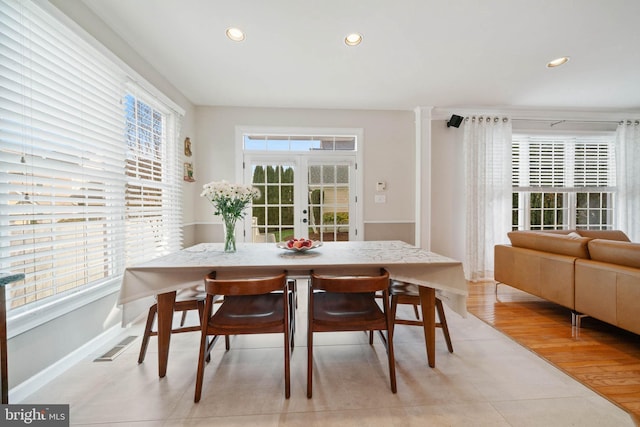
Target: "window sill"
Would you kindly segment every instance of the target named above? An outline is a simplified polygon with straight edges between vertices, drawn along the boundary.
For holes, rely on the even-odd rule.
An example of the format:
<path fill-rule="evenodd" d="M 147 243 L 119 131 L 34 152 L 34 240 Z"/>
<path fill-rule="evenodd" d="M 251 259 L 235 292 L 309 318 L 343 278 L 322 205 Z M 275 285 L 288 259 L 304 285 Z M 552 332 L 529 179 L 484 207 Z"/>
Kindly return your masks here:
<path fill-rule="evenodd" d="M 46 300 L 42 304 L 32 303 L 30 310 L 13 314 L 9 311 L 7 314 L 7 338 L 10 339 L 15 336 L 19 335 L 64 315 L 114 293 L 118 292 L 120 288 L 121 277 L 119 277 L 97 286 L 83 290 L 58 298 L 53 301 Z"/>

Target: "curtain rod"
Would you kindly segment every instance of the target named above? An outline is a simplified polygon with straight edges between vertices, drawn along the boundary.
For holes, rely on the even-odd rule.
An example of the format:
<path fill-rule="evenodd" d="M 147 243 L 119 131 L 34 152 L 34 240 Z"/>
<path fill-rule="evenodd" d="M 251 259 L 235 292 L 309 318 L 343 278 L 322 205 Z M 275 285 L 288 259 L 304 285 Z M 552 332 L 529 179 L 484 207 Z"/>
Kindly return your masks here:
<path fill-rule="evenodd" d="M 433 107 L 429 111 L 425 110 L 429 119 L 434 120 L 449 119 L 452 114 L 459 115 L 463 117 L 472 116 L 496 116 L 501 117 L 506 116 L 515 121 L 550 122 L 564 121 L 573 122 L 586 122 L 616 123 L 640 120 L 640 109 L 631 111 L 618 110 L 612 111 L 577 111 L 546 109 L 501 108 L 477 107 L 449 107 L 445 108 Z"/>
<path fill-rule="evenodd" d="M 640 124 L 640 121 L 636 119 L 635 121 L 628 120 L 589 120 L 567 119 L 560 120 L 548 119 L 537 119 L 517 118 L 513 118 L 512 121 L 540 122 L 551 122 L 550 127 L 567 122 L 574 123 L 607 123 L 618 124 L 618 125 L 626 123 L 630 125 L 632 123 L 637 125 Z"/>

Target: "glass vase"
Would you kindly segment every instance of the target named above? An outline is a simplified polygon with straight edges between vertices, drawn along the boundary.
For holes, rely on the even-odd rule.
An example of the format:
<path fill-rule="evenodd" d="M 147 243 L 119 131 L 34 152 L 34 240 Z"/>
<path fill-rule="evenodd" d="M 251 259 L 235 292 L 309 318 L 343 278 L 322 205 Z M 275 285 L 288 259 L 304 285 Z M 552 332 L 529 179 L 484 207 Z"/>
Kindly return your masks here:
<path fill-rule="evenodd" d="M 231 253 L 236 252 L 236 248 L 235 225 L 237 220 L 238 219 L 230 216 L 223 216 L 224 234 L 224 252 Z"/>

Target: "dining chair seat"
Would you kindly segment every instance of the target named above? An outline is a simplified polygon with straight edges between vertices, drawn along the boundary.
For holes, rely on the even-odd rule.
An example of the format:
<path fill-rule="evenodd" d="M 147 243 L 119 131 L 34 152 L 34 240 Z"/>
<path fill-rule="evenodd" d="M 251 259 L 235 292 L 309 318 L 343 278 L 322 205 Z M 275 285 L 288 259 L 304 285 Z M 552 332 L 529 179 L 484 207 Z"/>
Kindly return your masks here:
<path fill-rule="evenodd" d="M 390 383 L 392 392 L 396 394 L 397 388 L 396 384 L 395 363 L 393 344 L 393 331 L 389 308 L 389 275 L 386 270 L 382 270 L 380 275 L 374 276 L 325 276 L 312 273 L 308 299 L 308 322 L 307 349 L 308 353 L 307 368 L 307 397 L 312 398 L 313 368 L 313 341 L 314 333 L 321 332 L 362 331 L 386 331 L 387 336 L 383 341 L 387 353 Z M 382 308 L 376 301 L 376 292 L 380 292 L 383 299 Z"/>
<path fill-rule="evenodd" d="M 315 307 L 314 314 L 314 332 L 330 331 L 334 331 L 336 327 L 336 323 L 344 322 L 341 329 L 347 331 L 351 330 L 355 331 L 359 331 L 374 325 L 385 331 L 386 325 L 386 319 L 378 307 L 368 294 L 352 294 L 347 297 L 339 293 L 326 292 L 314 294 L 314 301 Z"/>
<path fill-rule="evenodd" d="M 292 298 L 285 272 L 276 276 L 271 277 L 232 279 L 216 279 L 216 274 L 213 272 L 205 277 L 205 286 L 206 296 L 197 369 L 194 402 L 199 402 L 202 395 L 205 361 L 209 361 L 210 352 L 220 336 L 225 336 L 226 350 L 230 349 L 229 336 L 234 335 L 274 333 L 282 333 L 284 338 L 284 365 L 285 397 L 290 398 L 290 369 L 291 337 L 292 331 L 290 303 Z M 218 310 L 213 311 L 214 299 L 218 296 L 224 296 Z"/>
<path fill-rule="evenodd" d="M 417 326 L 423 327 L 423 322 L 420 318 L 418 308 L 420 304 L 419 287 L 414 284 L 393 280 L 390 285 L 391 315 L 393 322 L 393 327 L 398 324 Z M 435 302 L 436 310 L 438 314 L 438 321 L 435 326 L 442 329 L 449 353 L 453 353 L 453 348 L 446 319 L 444 308 L 442 301 L 436 297 Z M 405 304 L 412 305 L 416 319 L 397 318 L 397 304 Z"/>
<path fill-rule="evenodd" d="M 270 294 L 242 296 L 227 296 L 225 301 L 214 315 L 209 322 L 210 331 L 222 335 L 227 331 L 232 331 L 234 335 L 239 335 L 245 332 L 250 333 L 257 333 L 278 332 L 282 324 L 282 317 L 283 301 L 281 295 L 271 293 Z M 248 321 L 248 320 L 256 321 L 254 323 Z"/>

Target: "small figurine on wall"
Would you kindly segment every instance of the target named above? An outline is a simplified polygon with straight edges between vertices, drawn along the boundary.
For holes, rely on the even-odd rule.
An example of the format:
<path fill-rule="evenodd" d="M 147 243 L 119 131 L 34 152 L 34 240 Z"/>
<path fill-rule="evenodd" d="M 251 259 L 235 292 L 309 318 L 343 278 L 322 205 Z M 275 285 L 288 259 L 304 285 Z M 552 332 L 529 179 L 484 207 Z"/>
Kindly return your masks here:
<path fill-rule="evenodd" d="M 184 162 L 184 181 L 193 182 L 195 182 L 193 167 L 192 163 L 188 162 Z"/>
<path fill-rule="evenodd" d="M 192 156 L 191 143 L 190 138 L 188 137 L 186 137 L 184 143 L 184 152 L 185 156 L 190 157 Z"/>

